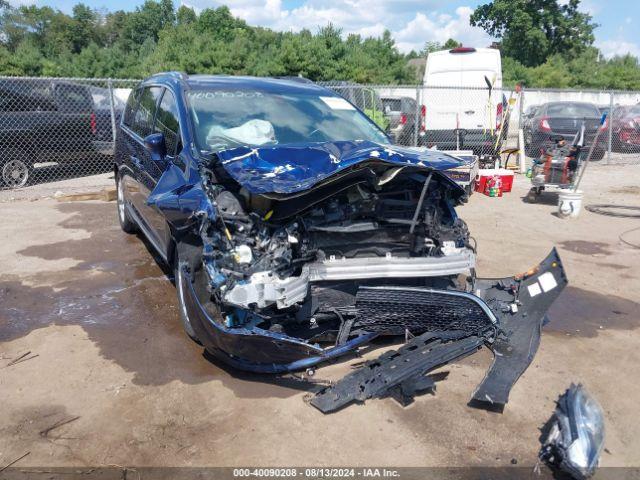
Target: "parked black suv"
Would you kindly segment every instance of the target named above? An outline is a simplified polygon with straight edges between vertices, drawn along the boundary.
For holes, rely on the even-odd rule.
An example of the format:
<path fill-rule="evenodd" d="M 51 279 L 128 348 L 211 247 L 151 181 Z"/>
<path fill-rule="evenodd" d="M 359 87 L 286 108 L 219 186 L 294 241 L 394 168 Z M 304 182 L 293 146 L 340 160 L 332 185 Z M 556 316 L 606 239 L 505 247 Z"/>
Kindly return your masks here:
<path fill-rule="evenodd" d="M 63 81 L 40 79 L 1 79 L 0 84 L 0 185 L 12 188 L 24 186 L 29 179 L 34 164 L 46 162 L 70 162 L 84 160 L 91 153 L 95 153 L 94 139 L 97 127 L 93 100 L 89 87 L 84 85 Z"/>

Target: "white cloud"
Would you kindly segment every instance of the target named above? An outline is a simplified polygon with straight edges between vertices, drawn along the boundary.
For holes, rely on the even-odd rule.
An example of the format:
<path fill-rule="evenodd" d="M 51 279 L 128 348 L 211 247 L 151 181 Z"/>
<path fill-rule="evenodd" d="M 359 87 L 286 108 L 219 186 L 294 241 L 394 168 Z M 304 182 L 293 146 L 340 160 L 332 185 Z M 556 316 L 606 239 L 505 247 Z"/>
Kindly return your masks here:
<path fill-rule="evenodd" d="M 442 43 L 451 38 L 461 41 L 464 45 L 482 47 L 489 46 L 492 40 L 483 30 L 469 25 L 469 18 L 473 11 L 470 7 L 462 6 L 456 9 L 455 16 L 440 14 L 429 15 L 422 13 L 416 13 L 415 17 L 407 23 L 405 27 L 394 33 L 395 38 L 401 51 L 420 50 L 427 40 Z"/>
<path fill-rule="evenodd" d="M 640 58 L 640 46 L 635 43 L 622 40 L 605 40 L 607 41 L 598 42 L 597 46 L 606 58 L 610 58 L 616 56 L 616 55 L 621 56 L 629 54 Z"/>
<path fill-rule="evenodd" d="M 448 38 L 454 38 L 470 46 L 488 46 L 492 40 L 482 29 L 469 26 L 469 18 L 474 9 L 466 6 L 458 7 L 452 15 L 437 10 L 447 4 L 442 0 L 396 0 L 392 2 L 381 0 L 307 0 L 301 6 L 290 9 L 283 8 L 281 0 L 183 0 L 183 4 L 194 7 L 198 10 L 209 7 L 217 7 L 223 4 L 228 5 L 232 13 L 253 25 L 259 25 L 283 31 L 298 31 L 304 28 L 314 31 L 330 23 L 343 30 L 345 35 L 355 33 L 364 37 L 381 35 L 385 29 L 389 29 L 396 41 L 399 49 L 404 52 L 421 49 L 427 41 L 445 42 Z"/>
<path fill-rule="evenodd" d="M 36 1 L 34 0 L 8 0 L 9 5 L 13 6 L 14 7 L 19 7 L 25 5 L 32 5 L 36 3 Z"/>

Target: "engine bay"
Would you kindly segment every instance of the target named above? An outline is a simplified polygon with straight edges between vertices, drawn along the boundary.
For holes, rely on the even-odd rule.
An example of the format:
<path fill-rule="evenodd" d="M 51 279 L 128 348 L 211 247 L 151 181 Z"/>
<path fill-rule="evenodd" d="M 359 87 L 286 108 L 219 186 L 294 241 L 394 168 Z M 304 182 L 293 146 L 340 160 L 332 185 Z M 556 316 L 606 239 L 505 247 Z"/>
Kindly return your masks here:
<path fill-rule="evenodd" d="M 254 326 L 312 341 L 336 341 L 365 332 L 356 319 L 359 290 L 366 287 L 397 286 L 448 289 L 454 291 L 470 291 L 474 280 L 475 251 L 465 222 L 456 215 L 454 208 L 461 200 L 457 191 L 439 173 L 416 167 L 402 167 L 373 162 L 363 168 L 359 168 L 296 195 L 254 195 L 232 181 L 221 182 L 214 165 L 202 167 L 203 186 L 216 214 L 201 219 L 200 234 L 203 245 L 202 265 L 210 298 L 222 311 L 225 326 L 250 328 Z M 379 333 L 399 334 L 401 328 L 378 328 Z M 410 333 L 419 334 L 424 330 L 416 326 Z"/>

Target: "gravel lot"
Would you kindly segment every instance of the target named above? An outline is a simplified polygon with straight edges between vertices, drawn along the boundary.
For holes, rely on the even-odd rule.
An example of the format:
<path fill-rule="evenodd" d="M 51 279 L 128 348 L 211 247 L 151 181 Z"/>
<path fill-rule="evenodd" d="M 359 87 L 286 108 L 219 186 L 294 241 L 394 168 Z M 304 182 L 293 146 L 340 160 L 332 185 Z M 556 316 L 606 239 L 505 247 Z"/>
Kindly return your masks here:
<path fill-rule="evenodd" d="M 86 180 L 70 181 L 63 186 L 41 185 L 0 201 L 0 262 L 3 267 L 0 292 L 0 467 L 30 451 L 16 466 L 97 466 L 114 465 L 163 466 L 342 466 L 509 466 L 515 458 L 521 467 L 536 464 L 539 430 L 553 411 L 555 398 L 572 382 L 583 382 L 605 408 L 607 436 L 602 466 L 640 466 L 640 385 L 635 380 L 640 359 L 640 293 L 640 251 L 621 243 L 619 234 L 640 225 L 640 221 L 607 217 L 585 212 L 575 221 L 555 217 L 556 195 L 547 192 L 539 205 L 523 203 L 529 180 L 519 175 L 512 193 L 498 200 L 477 194 L 459 210 L 479 244 L 479 275 L 505 276 L 526 270 L 542 259 L 555 244 L 559 249 L 571 283 L 553 309 L 536 360 L 515 387 L 503 415 L 470 408 L 465 404 L 491 361 L 487 350 L 442 369 L 451 372 L 435 394 L 421 396 L 406 409 L 389 399 L 371 401 L 325 416 L 305 403 L 306 386 L 295 380 L 238 373 L 211 360 L 181 332 L 173 284 L 140 239 L 120 233 L 113 202 L 60 203 L 50 197 L 59 189 L 71 194 L 87 190 Z M 616 203 L 640 205 L 640 165 L 593 165 L 585 175 L 586 203 Z M 318 369 L 315 379 L 336 379 L 348 372 L 356 357 Z M 624 237 L 640 245 L 640 230 Z M 75 417 L 79 418 L 47 432 L 47 428 Z M 379 355 L 380 348 L 366 351 L 366 358 Z M 28 351 L 27 360 L 6 366 Z M 107 173 L 97 187 L 111 182 Z"/>

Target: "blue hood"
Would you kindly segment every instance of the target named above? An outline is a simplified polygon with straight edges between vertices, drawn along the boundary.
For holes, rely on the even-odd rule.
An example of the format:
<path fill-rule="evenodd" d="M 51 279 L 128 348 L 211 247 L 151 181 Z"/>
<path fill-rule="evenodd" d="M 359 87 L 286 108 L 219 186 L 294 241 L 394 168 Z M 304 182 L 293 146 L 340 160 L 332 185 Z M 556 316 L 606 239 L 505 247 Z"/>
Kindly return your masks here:
<path fill-rule="evenodd" d="M 420 151 L 404 147 L 380 144 L 368 141 L 341 141 L 337 142 L 293 144 L 279 146 L 257 147 L 240 147 L 221 151 L 217 153 L 223 167 L 231 177 L 250 192 L 256 194 L 276 193 L 281 194 L 291 194 L 309 189 L 323 180 L 359 163 L 375 160 L 399 166 L 415 166 L 435 170 L 445 170 L 463 165 L 464 161 L 442 152 L 427 150 Z"/>

